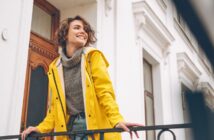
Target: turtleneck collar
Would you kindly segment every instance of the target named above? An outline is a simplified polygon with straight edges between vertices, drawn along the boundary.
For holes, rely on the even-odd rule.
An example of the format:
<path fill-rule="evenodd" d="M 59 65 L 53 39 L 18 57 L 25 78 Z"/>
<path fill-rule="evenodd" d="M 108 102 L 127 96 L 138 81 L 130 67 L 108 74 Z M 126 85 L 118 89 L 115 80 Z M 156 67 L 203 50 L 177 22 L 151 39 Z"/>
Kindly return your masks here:
<path fill-rule="evenodd" d="M 60 53 L 61 57 L 61 61 L 63 66 L 69 68 L 71 68 L 75 66 L 79 63 L 80 63 L 81 59 L 81 55 L 83 51 L 83 48 L 81 48 L 77 50 L 73 53 L 72 57 L 68 58 L 65 53 L 65 49 L 61 49 Z"/>

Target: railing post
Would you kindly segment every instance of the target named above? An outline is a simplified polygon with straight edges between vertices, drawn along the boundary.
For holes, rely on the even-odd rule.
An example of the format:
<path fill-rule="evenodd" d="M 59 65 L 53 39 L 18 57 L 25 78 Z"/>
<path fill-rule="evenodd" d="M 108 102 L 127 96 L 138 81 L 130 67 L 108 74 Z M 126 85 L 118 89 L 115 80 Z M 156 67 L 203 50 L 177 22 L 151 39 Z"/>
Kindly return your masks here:
<path fill-rule="evenodd" d="M 158 139 L 156 140 L 160 140 L 160 137 L 162 133 L 167 131 L 171 133 L 173 137 L 173 140 L 176 140 L 176 136 L 175 136 L 174 132 L 169 129 L 162 129 L 158 134 Z"/>
<path fill-rule="evenodd" d="M 104 132 L 100 132 L 100 140 L 104 140 Z"/>
<path fill-rule="evenodd" d="M 86 138 L 87 136 L 85 133 L 82 137 L 81 135 L 81 140 L 84 140 L 85 136 Z"/>
<path fill-rule="evenodd" d="M 92 140 L 95 140 L 94 134 L 91 134 L 91 136 Z"/>

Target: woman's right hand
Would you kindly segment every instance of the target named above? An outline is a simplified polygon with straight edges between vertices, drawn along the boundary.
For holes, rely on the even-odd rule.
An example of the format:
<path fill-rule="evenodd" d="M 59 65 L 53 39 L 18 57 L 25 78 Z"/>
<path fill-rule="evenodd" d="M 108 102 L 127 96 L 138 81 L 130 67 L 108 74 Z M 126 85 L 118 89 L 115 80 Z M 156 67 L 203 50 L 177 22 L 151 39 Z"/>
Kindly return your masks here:
<path fill-rule="evenodd" d="M 27 136 L 28 135 L 33 132 L 39 132 L 37 128 L 35 127 L 30 126 L 22 132 L 21 135 L 22 140 L 26 140 L 25 139 Z"/>

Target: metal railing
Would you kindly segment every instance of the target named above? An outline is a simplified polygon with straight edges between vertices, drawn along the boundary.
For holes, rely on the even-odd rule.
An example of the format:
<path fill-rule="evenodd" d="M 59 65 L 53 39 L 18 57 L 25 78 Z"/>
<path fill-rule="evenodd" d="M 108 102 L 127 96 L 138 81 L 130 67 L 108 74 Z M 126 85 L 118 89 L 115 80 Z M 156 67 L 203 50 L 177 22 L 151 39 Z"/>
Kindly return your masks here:
<path fill-rule="evenodd" d="M 112 129 L 107 129 L 89 130 L 78 131 L 64 132 L 60 132 L 42 133 L 35 133 L 28 135 L 27 139 L 28 138 L 35 138 L 37 139 L 45 137 L 63 136 L 69 136 L 80 137 L 81 140 L 88 136 L 92 138 L 92 140 L 95 140 L 94 134 L 99 134 L 100 140 L 104 140 L 104 135 L 105 133 L 120 132 L 118 133 L 124 132 L 124 130 L 120 128 L 114 128 Z M 176 136 L 174 132 L 170 129 L 177 129 L 192 128 L 192 125 L 190 124 L 172 124 L 170 125 L 165 125 L 147 126 L 133 127 L 129 127 L 131 132 L 144 131 L 157 130 L 161 130 L 158 132 L 157 139 L 158 140 L 160 140 L 161 135 L 165 132 L 169 132 L 172 134 L 173 138 L 173 140 L 176 140 Z M 8 135 L 6 136 L 0 136 L 0 139 L 21 139 L 21 135 Z"/>

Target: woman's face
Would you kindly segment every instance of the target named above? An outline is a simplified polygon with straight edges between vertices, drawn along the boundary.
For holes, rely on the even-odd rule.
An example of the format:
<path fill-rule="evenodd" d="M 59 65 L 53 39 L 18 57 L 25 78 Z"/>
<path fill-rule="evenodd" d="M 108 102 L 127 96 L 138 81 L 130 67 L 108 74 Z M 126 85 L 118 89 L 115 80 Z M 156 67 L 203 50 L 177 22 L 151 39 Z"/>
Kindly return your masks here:
<path fill-rule="evenodd" d="M 75 20 L 71 22 L 69 28 L 68 32 L 67 41 L 68 45 L 70 45 L 78 48 L 80 47 L 84 47 L 87 42 L 88 38 L 88 34 L 85 32 L 83 22 L 80 20 Z"/>

